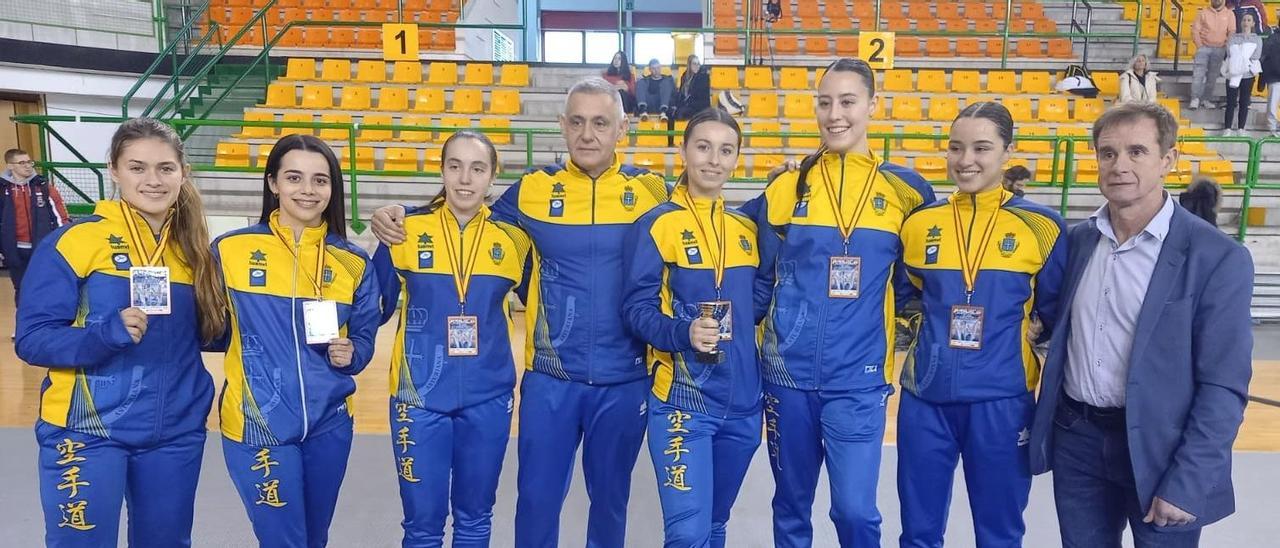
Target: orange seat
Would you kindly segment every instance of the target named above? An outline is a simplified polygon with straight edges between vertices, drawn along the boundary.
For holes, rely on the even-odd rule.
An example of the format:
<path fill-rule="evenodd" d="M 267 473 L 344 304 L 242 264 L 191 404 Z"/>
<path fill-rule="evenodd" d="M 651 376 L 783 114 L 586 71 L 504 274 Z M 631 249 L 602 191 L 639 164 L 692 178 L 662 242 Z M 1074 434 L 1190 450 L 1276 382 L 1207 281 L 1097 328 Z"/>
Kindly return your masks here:
<path fill-rule="evenodd" d="M 1054 58 L 1070 58 L 1074 56 L 1074 53 L 1071 40 L 1067 38 L 1053 38 L 1048 40 L 1048 56 Z"/>
<path fill-rule="evenodd" d="M 939 19 L 947 19 L 947 20 L 960 18 L 960 11 L 962 4 L 946 2 L 940 2 L 935 4 L 936 13 L 935 16 Z"/>
<path fill-rule="evenodd" d="M 928 37 L 924 40 L 926 45 L 925 49 L 928 56 L 936 56 L 945 57 L 950 55 L 951 51 L 950 40 L 945 37 Z"/>
<path fill-rule="evenodd" d="M 858 50 L 858 40 L 856 36 L 837 36 L 835 40 L 835 51 L 837 55 L 844 57 L 853 57 L 857 56 Z"/>
<path fill-rule="evenodd" d="M 940 20 L 929 17 L 915 19 L 915 31 L 928 32 L 936 32 L 941 30 L 941 24 Z"/>
<path fill-rule="evenodd" d="M 809 35 L 805 37 L 805 50 L 806 54 L 818 56 L 824 56 L 830 54 L 830 41 L 825 37 L 813 35 Z"/>
<path fill-rule="evenodd" d="M 717 35 L 714 39 L 714 53 L 718 55 L 736 55 L 741 54 L 741 50 L 739 41 L 737 35 Z"/>
<path fill-rule="evenodd" d="M 778 54 L 785 55 L 797 55 L 800 50 L 797 36 L 793 35 L 780 35 L 774 37 L 773 44 L 774 49 Z"/>
<path fill-rule="evenodd" d="M 921 41 L 915 37 L 898 37 L 895 41 L 895 55 L 906 57 L 918 57 L 922 56 L 921 47 Z"/>
<path fill-rule="evenodd" d="M 326 37 L 329 33 L 329 29 L 311 27 L 307 29 L 305 39 L 310 46 L 317 47 L 323 47 L 330 46 L 340 48 L 352 47 L 355 43 L 355 28 L 349 27 L 336 27 L 332 29 L 332 36 L 328 37 L 329 43 L 325 42 Z M 316 35 L 317 43 L 312 44 L 312 39 L 313 31 Z"/>
<path fill-rule="evenodd" d="M 985 55 L 981 48 L 981 44 L 980 39 L 968 37 L 956 38 L 956 55 L 962 57 L 980 57 Z"/>
<path fill-rule="evenodd" d="M 1015 45 L 1015 55 L 1019 57 L 1037 58 L 1043 56 L 1042 49 L 1042 41 L 1038 39 L 1028 38 L 1023 37 L 1018 39 Z"/>

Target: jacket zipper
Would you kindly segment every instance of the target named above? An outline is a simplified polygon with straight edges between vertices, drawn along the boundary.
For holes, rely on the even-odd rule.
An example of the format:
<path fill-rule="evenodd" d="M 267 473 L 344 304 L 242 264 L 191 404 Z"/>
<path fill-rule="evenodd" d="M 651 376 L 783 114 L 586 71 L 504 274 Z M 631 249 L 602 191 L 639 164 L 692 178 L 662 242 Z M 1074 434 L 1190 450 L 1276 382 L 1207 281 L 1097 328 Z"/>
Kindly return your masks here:
<path fill-rule="evenodd" d="M 309 426 L 307 407 L 307 400 L 302 365 L 302 355 L 299 344 L 297 325 L 297 280 L 299 272 L 300 256 L 300 250 L 297 242 L 295 240 L 293 254 L 295 259 L 294 263 L 293 288 L 291 299 L 291 322 L 300 395 L 302 418 L 302 435 L 299 441 L 306 440 Z M 318 277 L 322 273 L 316 273 Z"/>
<path fill-rule="evenodd" d="M 824 348 L 826 320 L 827 311 L 830 304 L 830 298 L 822 300 L 823 305 L 820 310 L 818 341 L 815 364 L 815 389 L 822 389 L 823 368 L 824 364 L 824 353 L 820 350 Z M 841 165 L 840 172 L 840 190 L 841 196 L 837 203 L 842 205 L 846 166 L 845 159 L 845 153 L 839 155 Z M 837 218 L 841 218 L 842 212 L 839 210 L 834 212 Z M 851 238 L 854 227 L 850 227 L 850 238 Z M 841 244 L 843 247 L 844 243 L 842 240 Z"/>
<path fill-rule="evenodd" d="M 596 261 L 595 241 L 596 235 L 596 189 L 597 177 L 590 177 L 591 181 L 591 225 L 592 229 L 589 233 L 589 255 L 593 265 Z M 588 367 L 587 383 L 590 385 L 594 384 L 594 352 L 591 351 L 595 345 L 596 340 L 595 333 L 595 321 L 589 322 Z M 595 269 L 591 269 L 590 291 L 592 295 L 595 295 L 596 281 Z"/>

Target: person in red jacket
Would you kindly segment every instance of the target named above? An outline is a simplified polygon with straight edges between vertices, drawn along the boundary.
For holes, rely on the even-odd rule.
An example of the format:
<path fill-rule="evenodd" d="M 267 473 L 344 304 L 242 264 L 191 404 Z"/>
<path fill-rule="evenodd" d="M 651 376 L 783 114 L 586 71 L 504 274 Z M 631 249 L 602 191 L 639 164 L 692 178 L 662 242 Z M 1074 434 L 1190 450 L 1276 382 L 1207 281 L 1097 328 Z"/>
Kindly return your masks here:
<path fill-rule="evenodd" d="M 0 175 L 0 224 L 0 257 L 9 270 L 15 293 L 15 309 L 22 279 L 34 248 L 43 238 L 55 229 L 70 221 L 62 198 L 56 188 L 43 177 L 36 174 L 32 158 L 25 150 L 11 149 L 4 153 L 6 168 Z"/>
<path fill-rule="evenodd" d="M 634 72 L 628 61 L 624 51 L 617 51 L 611 60 L 610 65 L 601 76 L 616 88 L 623 102 L 624 110 L 627 114 L 635 114 L 637 109 L 636 85 Z"/>

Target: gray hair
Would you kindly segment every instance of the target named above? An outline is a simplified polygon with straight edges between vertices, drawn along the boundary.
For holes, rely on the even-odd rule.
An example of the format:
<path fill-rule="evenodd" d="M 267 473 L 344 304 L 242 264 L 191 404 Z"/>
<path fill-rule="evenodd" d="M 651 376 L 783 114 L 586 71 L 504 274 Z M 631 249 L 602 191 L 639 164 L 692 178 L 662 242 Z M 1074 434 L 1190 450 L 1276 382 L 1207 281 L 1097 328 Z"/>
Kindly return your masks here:
<path fill-rule="evenodd" d="M 1126 68 L 1131 70 L 1139 59 L 1143 60 L 1146 64 L 1146 68 L 1149 72 L 1151 69 L 1151 65 L 1149 57 L 1146 53 L 1139 53 L 1130 59 L 1126 67 Z"/>
<path fill-rule="evenodd" d="M 600 77 L 588 77 L 576 83 L 571 87 L 566 95 L 563 112 L 568 112 L 569 102 L 574 95 L 580 93 L 606 95 L 612 98 L 613 102 L 617 107 L 618 122 L 626 119 L 626 115 L 623 103 L 620 96 L 614 86 L 604 79 Z"/>

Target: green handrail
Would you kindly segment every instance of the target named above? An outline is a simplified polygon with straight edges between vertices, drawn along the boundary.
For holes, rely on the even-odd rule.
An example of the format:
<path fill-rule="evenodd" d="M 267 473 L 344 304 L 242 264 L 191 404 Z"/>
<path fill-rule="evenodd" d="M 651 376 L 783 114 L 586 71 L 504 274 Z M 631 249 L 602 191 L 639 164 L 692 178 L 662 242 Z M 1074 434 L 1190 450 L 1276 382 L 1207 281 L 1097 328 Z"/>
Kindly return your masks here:
<path fill-rule="evenodd" d="M 122 116 L 129 117 L 128 109 L 129 103 L 142 86 L 146 82 L 155 74 L 161 64 L 168 56 L 172 56 L 176 59 L 178 45 L 184 41 L 190 34 L 195 23 L 208 8 L 209 2 L 207 1 L 196 8 L 192 16 L 188 19 L 170 44 L 162 49 L 153 62 L 143 73 L 122 99 Z M 178 76 L 175 72 L 156 95 L 161 95 L 177 80 Z"/>

